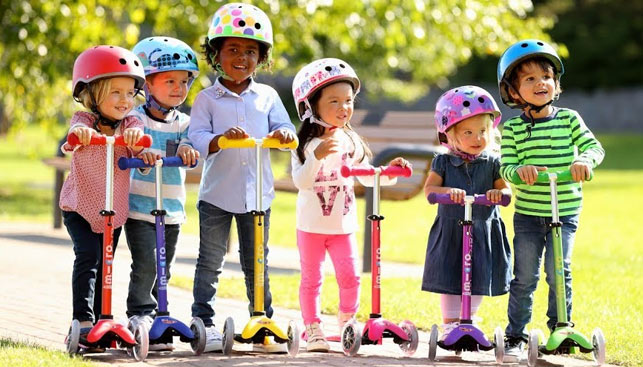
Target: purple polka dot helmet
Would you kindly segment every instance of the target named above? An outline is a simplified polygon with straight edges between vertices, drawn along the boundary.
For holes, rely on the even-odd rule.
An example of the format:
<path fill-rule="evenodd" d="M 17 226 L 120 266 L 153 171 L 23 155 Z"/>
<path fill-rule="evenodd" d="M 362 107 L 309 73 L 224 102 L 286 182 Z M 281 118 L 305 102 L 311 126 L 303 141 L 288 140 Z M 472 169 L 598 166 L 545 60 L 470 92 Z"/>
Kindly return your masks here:
<path fill-rule="evenodd" d="M 220 7 L 215 13 L 207 34 L 207 38 L 210 43 L 216 38 L 229 37 L 235 37 L 253 39 L 266 45 L 270 49 L 273 44 L 273 35 L 271 23 L 268 17 L 262 10 L 251 4 L 239 3 L 229 3 Z"/>
<path fill-rule="evenodd" d="M 434 116 L 439 139 L 442 145 L 449 147 L 447 141 L 445 132 L 458 123 L 470 117 L 481 114 L 491 114 L 493 117 L 493 128 L 497 127 L 501 120 L 501 113 L 493 97 L 485 89 L 475 86 L 468 85 L 451 89 L 444 93 L 437 101 Z"/>

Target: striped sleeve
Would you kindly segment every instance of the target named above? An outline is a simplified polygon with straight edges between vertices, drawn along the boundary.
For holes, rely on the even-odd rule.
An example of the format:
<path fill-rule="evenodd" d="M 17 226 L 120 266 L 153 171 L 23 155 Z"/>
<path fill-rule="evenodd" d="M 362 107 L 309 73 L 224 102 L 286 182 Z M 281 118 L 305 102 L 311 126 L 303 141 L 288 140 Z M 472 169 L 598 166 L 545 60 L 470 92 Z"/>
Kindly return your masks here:
<path fill-rule="evenodd" d="M 590 164 L 594 168 L 598 166 L 603 160 L 605 155 L 605 151 L 599 141 L 595 138 L 593 134 L 585 124 L 581 116 L 576 111 L 572 111 L 572 116 L 570 121 L 572 132 L 572 142 L 578 149 L 579 155 L 573 162 L 584 162 Z"/>
<path fill-rule="evenodd" d="M 510 178 L 519 167 L 520 163 L 518 157 L 513 123 L 516 119 L 516 117 L 505 122 L 502 133 L 501 148 L 501 161 L 500 174 L 503 179 L 510 182 Z"/>

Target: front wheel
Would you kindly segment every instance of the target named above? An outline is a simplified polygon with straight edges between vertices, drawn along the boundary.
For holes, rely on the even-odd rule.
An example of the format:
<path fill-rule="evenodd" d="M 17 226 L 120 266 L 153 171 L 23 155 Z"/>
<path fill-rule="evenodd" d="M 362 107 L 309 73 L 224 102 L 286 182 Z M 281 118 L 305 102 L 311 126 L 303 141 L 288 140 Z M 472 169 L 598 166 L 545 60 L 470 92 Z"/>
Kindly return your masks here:
<path fill-rule="evenodd" d="M 496 327 L 494 331 L 495 356 L 497 364 L 502 364 L 504 360 L 505 349 L 504 342 L 504 333 L 501 327 Z"/>
<path fill-rule="evenodd" d="M 71 324 L 67 338 L 65 341 L 66 347 L 67 352 L 71 355 L 78 354 L 79 350 L 80 324 L 78 320 L 74 319 Z"/>
<path fill-rule="evenodd" d="M 287 345 L 287 351 L 290 356 L 294 357 L 298 354 L 299 350 L 300 340 L 300 334 L 299 329 L 296 323 L 291 320 L 288 325 L 287 334 L 288 338 Z"/>
<path fill-rule="evenodd" d="M 356 355 L 361 345 L 361 333 L 354 321 L 350 321 L 342 328 L 341 338 L 341 342 L 343 351 L 346 356 L 350 356 L 352 357 Z"/>
<path fill-rule="evenodd" d="M 205 326 L 201 318 L 195 316 L 190 323 L 190 329 L 192 332 L 194 337 L 190 342 L 191 349 L 195 355 L 201 355 L 205 351 L 206 343 L 206 331 Z"/>
<path fill-rule="evenodd" d="M 148 355 L 149 349 L 149 332 L 147 326 L 142 322 L 140 323 L 135 323 L 134 326 L 134 332 L 133 332 L 136 343 L 135 347 L 128 348 L 128 352 L 132 354 L 132 355 L 136 361 L 144 361 Z"/>
<path fill-rule="evenodd" d="M 528 356 L 527 363 L 529 367 L 534 367 L 536 366 L 539 354 L 539 334 L 541 334 L 540 330 L 535 329 L 530 331 L 528 341 Z"/>
<path fill-rule="evenodd" d="M 405 331 L 408 340 L 403 342 L 399 344 L 401 350 L 408 356 L 412 356 L 416 352 L 419 342 L 419 338 L 416 326 L 410 321 L 406 320 L 399 324 L 400 328 Z"/>
<path fill-rule="evenodd" d="M 222 353 L 227 356 L 231 354 L 234 341 L 234 322 L 232 318 L 228 317 L 225 321 L 223 331 L 222 349 Z"/>
<path fill-rule="evenodd" d="M 430 336 L 429 341 L 429 348 L 428 357 L 430 361 L 435 361 L 437 352 L 437 348 L 438 336 L 439 334 L 437 325 L 433 324 L 431 328 Z"/>
<path fill-rule="evenodd" d="M 605 340 L 601 328 L 596 328 L 592 333 L 593 355 L 594 361 L 596 362 L 597 366 L 601 366 L 605 361 L 606 350 L 605 344 Z"/>

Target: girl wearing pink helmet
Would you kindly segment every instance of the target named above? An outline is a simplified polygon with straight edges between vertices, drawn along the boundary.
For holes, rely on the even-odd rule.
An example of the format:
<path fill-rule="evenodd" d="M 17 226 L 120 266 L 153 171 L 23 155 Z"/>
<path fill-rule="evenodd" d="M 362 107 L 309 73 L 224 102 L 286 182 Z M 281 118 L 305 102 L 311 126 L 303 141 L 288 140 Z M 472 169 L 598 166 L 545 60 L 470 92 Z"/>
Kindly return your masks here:
<path fill-rule="evenodd" d="M 100 314 L 101 301 L 102 239 L 104 229 L 103 217 L 99 214 L 105 201 L 105 170 L 112 167 L 105 167 L 106 146 L 88 145 L 93 134 L 122 135 L 128 146 L 114 146 L 115 161 L 122 156 L 131 157 L 141 150 L 134 145 L 143 135 L 143 123 L 135 117 L 127 116 L 134 106 L 135 97 L 145 82 L 143 67 L 137 57 L 127 49 L 115 46 L 96 46 L 82 52 L 76 59 L 73 70 L 73 97 L 91 112 L 80 111 L 73 114 L 68 135 L 77 135 L 81 145 L 73 147 L 68 144 L 63 145 L 62 152 L 72 155 L 70 173 L 63 184 L 59 202 L 65 225 L 73 243 L 75 258 L 72 277 L 73 309 L 73 318 L 80 322 L 80 345 Z M 115 213 L 113 221 L 114 229 L 114 250 L 118 241 L 122 226 L 126 221 L 128 212 L 129 173 L 115 168 L 113 205 Z"/>
<path fill-rule="evenodd" d="M 329 346 L 320 325 L 320 290 L 322 282 L 322 266 L 327 250 L 334 265 L 339 291 L 339 307 L 338 320 L 340 328 L 354 316 L 359 306 L 360 275 L 358 271 L 355 232 L 358 228 L 352 178 L 344 178 L 339 172 L 342 165 L 350 166 L 368 162 L 370 151 L 362 139 L 350 126 L 355 95 L 360 91 L 360 81 L 349 64 L 339 59 L 325 58 L 313 62 L 303 67 L 294 78 L 292 90 L 299 117 L 303 122 L 298 134 L 300 145 L 292 155 L 292 174 L 295 186 L 299 189 L 296 210 L 297 243 L 300 254 L 301 280 L 299 292 L 301 312 L 306 329 L 308 351 L 329 351 Z M 391 161 L 390 165 L 408 166 L 408 162 L 400 157 Z M 395 183 L 383 175 L 382 184 Z M 372 181 L 364 180 L 363 184 L 372 186 Z"/>
<path fill-rule="evenodd" d="M 434 158 L 424 187 L 425 195 L 432 193 L 448 193 L 453 201 L 463 202 L 464 196 L 484 193 L 491 202 L 498 202 L 503 194 L 512 194 L 509 186 L 500 176 L 500 157 L 492 152 L 492 140 L 497 135 L 496 128 L 500 121 L 501 114 L 492 96 L 485 90 L 476 86 L 462 86 L 445 92 L 437 101 L 435 112 L 435 122 L 440 143 L 449 149 L 448 153 L 439 155 Z M 462 229 L 458 223 L 464 216 L 464 207 L 451 205 L 439 205 L 437 215 L 429 234 L 422 286 L 422 290 L 440 294 L 443 319 L 442 341 L 457 325 L 460 318 L 462 249 Z M 511 272 L 510 260 L 510 249 L 502 219 L 497 206 L 486 207 L 474 206 L 473 211 L 473 254 L 473 266 L 471 310 L 472 316 L 478 310 L 483 296 L 495 296 L 508 292 Z"/>

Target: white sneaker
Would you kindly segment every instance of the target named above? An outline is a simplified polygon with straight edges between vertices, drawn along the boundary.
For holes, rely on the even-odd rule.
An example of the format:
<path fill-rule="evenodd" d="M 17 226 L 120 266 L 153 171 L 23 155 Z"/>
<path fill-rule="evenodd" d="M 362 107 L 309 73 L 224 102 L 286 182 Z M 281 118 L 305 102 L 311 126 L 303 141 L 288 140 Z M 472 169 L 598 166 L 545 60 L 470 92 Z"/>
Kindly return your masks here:
<path fill-rule="evenodd" d="M 453 330 L 459 326 L 459 322 L 449 322 L 451 323 L 444 324 L 442 325 L 443 331 L 443 332 L 440 338 L 440 341 L 444 341 L 448 336 L 452 330 Z"/>
<path fill-rule="evenodd" d="M 206 327 L 206 344 L 204 352 L 222 351 L 222 343 L 223 335 L 216 329 L 214 325 Z"/>
<path fill-rule="evenodd" d="M 129 321 L 130 325 L 134 325 L 134 326 L 139 323 L 144 323 L 147 327 L 148 330 L 150 330 L 154 320 L 151 316 L 147 315 L 143 316 L 133 316 L 129 318 Z"/>
<path fill-rule="evenodd" d="M 160 351 L 158 352 L 165 351 L 172 351 L 175 349 L 172 343 L 158 343 L 154 344 L 150 344 L 149 347 L 149 351 Z"/>
<path fill-rule="evenodd" d="M 308 352 L 329 352 L 330 347 L 326 339 L 319 323 L 315 322 L 306 326 L 307 342 L 306 347 Z"/>

